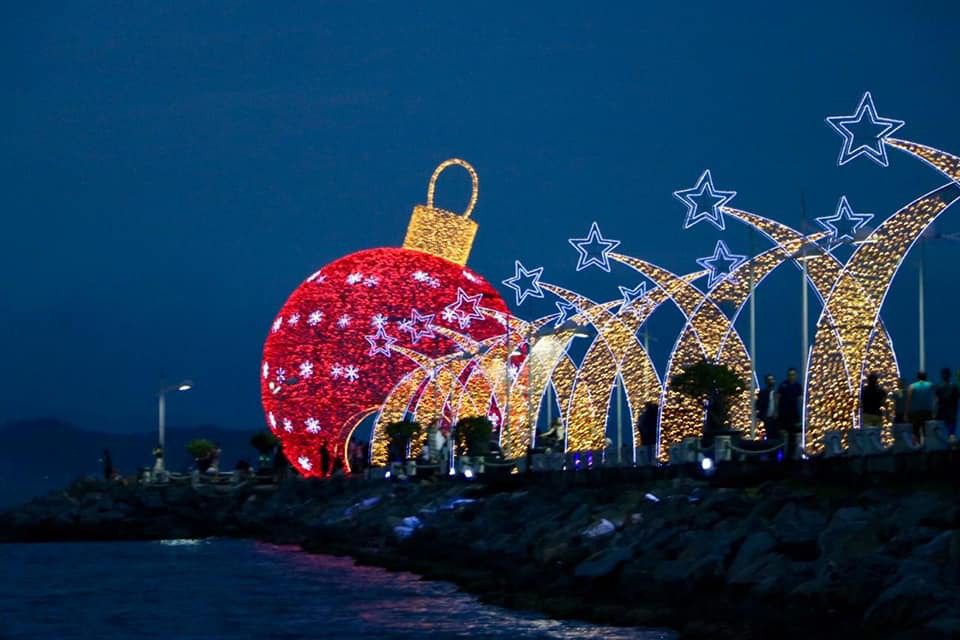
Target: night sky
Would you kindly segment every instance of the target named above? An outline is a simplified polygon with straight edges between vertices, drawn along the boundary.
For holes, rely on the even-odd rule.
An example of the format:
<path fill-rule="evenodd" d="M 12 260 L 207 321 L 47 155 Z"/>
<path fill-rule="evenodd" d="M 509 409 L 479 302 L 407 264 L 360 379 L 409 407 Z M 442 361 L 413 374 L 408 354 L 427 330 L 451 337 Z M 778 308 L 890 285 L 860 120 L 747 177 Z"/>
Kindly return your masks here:
<path fill-rule="evenodd" d="M 592 220 L 626 252 L 685 274 L 723 238 L 735 253 L 750 253 L 748 229 L 731 219 L 722 233 L 704 223 L 684 232 L 684 207 L 671 192 L 690 187 L 708 167 L 718 188 L 739 191 L 732 204 L 800 227 L 802 193 L 811 217 L 832 214 L 844 193 L 855 210 L 884 216 L 943 182 L 937 173 L 895 150 L 887 169 L 862 158 L 837 168 L 842 139 L 824 123 L 824 116 L 853 113 L 864 90 L 871 90 L 880 115 L 906 120 L 897 136 L 959 153 L 960 2 L 809 3 L 632 3 L 627 8 L 605 3 L 199 3 L 13 3 L 0 16 L 4 100 L 0 101 L 3 241 L 0 253 L 0 420 L 54 415 L 91 429 L 140 432 L 155 425 L 155 392 L 161 378 L 193 378 L 196 389 L 169 402 L 170 425 L 205 423 L 248 429 L 263 427 L 258 382 L 261 347 L 275 314 L 291 291 L 318 267 L 357 249 L 400 245 L 412 207 L 424 201 L 427 179 L 438 162 L 454 155 L 470 160 L 480 173 L 479 232 L 469 264 L 496 284 L 513 274 L 513 260 L 545 268 L 544 279 L 606 301 L 641 280 L 625 266 L 575 273 L 576 253 L 566 238 L 585 236 Z M 758 290 L 758 369 L 781 374 L 800 360 L 800 274 L 783 267 Z M 928 242 L 928 369 L 960 365 L 956 331 L 957 244 Z M 883 307 L 905 373 L 917 368 L 916 256 L 909 257 Z M 654 360 L 662 371 L 681 322 L 679 312 L 665 304 L 651 322 Z M 438 204 L 457 210 L 466 201 L 467 179 L 452 173 L 439 187 Z M 529 319 L 555 310 L 550 297 L 522 305 L 518 314 Z M 947 211 L 937 226 L 942 233 L 960 230 L 960 211 Z"/>

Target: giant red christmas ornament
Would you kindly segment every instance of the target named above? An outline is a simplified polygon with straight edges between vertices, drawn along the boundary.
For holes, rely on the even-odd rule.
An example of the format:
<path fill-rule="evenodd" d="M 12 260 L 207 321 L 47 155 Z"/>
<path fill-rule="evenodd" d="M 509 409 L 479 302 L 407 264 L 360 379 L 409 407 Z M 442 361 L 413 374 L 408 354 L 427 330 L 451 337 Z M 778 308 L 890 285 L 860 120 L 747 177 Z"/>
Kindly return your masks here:
<path fill-rule="evenodd" d="M 262 401 L 269 427 L 282 443 L 287 460 L 304 475 L 320 477 L 332 469 L 332 461 L 338 457 L 346 464 L 346 444 L 360 420 L 377 411 L 396 382 L 419 365 L 393 348 L 403 347 L 432 358 L 458 351 L 454 343 L 434 330 L 441 326 L 480 340 L 505 333 L 501 321 L 508 308 L 499 295 L 484 278 L 465 266 L 477 227 L 469 217 L 477 198 L 478 182 L 474 169 L 464 161 L 455 159 L 441 163 L 430 180 L 426 206 L 415 206 L 403 247 L 363 250 L 338 259 L 312 274 L 292 293 L 273 322 L 266 340 L 260 374 Z M 464 216 L 433 207 L 434 188 L 439 174 L 450 165 L 463 166 L 471 175 L 474 190 Z"/>

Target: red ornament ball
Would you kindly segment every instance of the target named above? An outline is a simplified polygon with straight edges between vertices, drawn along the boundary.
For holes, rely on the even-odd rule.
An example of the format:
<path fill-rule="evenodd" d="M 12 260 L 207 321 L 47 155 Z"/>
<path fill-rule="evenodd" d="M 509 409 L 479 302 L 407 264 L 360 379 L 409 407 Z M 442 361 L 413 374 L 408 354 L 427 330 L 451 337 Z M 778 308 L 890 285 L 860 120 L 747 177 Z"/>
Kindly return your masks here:
<path fill-rule="evenodd" d="M 365 417 L 378 409 L 398 382 L 418 365 L 390 347 L 403 347 L 433 358 L 458 351 L 454 342 L 436 332 L 434 327 L 444 327 L 480 340 L 504 334 L 508 308 L 498 293 L 483 277 L 464 266 L 430 254 L 399 248 L 381 248 L 356 252 L 332 262 L 309 277 L 289 297 L 272 324 L 266 340 L 261 367 L 261 397 L 269 428 L 282 442 L 284 454 L 295 468 L 308 477 L 328 475 L 336 457 L 346 462 L 346 444 L 354 428 Z"/>

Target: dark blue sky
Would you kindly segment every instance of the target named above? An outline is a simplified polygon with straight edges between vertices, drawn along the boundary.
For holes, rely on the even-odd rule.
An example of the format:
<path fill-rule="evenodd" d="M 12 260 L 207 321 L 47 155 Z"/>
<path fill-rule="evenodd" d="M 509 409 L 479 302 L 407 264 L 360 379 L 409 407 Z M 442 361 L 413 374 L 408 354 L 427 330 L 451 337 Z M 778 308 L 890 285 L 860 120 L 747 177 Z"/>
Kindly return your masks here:
<path fill-rule="evenodd" d="M 960 57 L 960 4 L 944 2 L 856 3 L 653 3 L 397 3 L 83 3 L 36 6 L 0 15 L 0 64 L 6 89 L 0 105 L 3 235 L 0 288 L 0 419 L 54 414 L 94 429 L 139 430 L 155 425 L 154 393 L 161 375 L 193 377 L 198 388 L 170 405 L 171 424 L 206 422 L 247 429 L 262 426 L 257 377 L 262 340 L 285 297 L 314 269 L 355 249 L 400 245 L 411 208 L 424 199 L 426 181 L 437 162 L 452 155 L 467 158 L 480 172 L 479 235 L 469 264 L 496 284 L 512 274 L 513 259 L 546 267 L 544 278 L 602 300 L 639 281 L 625 266 L 574 273 L 576 254 L 565 239 L 585 235 L 592 219 L 627 252 L 684 273 L 721 238 L 738 254 L 749 250 L 746 228 L 731 220 L 723 234 L 703 224 L 683 232 L 684 207 L 670 193 L 691 186 L 707 167 L 719 188 L 739 191 L 733 204 L 799 226 L 801 192 L 812 216 L 831 214 L 844 193 L 855 209 L 885 215 L 941 182 L 937 174 L 895 151 L 886 170 L 864 159 L 836 168 L 841 139 L 822 120 L 827 115 L 852 113 L 864 90 L 872 90 L 879 114 L 906 120 L 901 136 L 960 153 L 956 64 Z M 779 372 L 799 361 L 799 274 L 784 268 L 759 289 L 758 367 Z M 960 364 L 956 335 L 956 245 L 929 245 L 929 368 Z M 905 370 L 917 367 L 915 261 L 909 258 L 883 311 Z M 655 358 L 661 370 L 679 327 L 679 313 L 665 307 L 653 320 Z M 440 184 L 440 203 L 456 209 L 466 196 L 465 180 L 457 177 Z M 520 307 L 524 318 L 547 313 L 554 305 L 547 301 Z M 957 211 L 942 216 L 941 231 L 960 230 Z"/>

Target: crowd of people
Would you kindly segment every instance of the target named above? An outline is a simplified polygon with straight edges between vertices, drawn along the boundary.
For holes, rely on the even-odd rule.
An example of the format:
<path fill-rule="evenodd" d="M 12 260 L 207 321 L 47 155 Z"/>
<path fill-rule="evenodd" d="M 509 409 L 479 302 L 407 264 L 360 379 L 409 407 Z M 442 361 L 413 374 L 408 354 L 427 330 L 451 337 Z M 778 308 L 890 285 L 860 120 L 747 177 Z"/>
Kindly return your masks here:
<path fill-rule="evenodd" d="M 943 368 L 940 373 L 940 380 L 936 385 L 928 379 L 926 372 L 919 371 L 914 382 L 907 386 L 903 379 L 899 380 L 897 389 L 891 392 L 881 386 L 877 374 L 871 374 L 861 391 L 862 422 L 864 426 L 881 426 L 885 406 L 892 395 L 894 403 L 894 423 L 908 423 L 912 425 L 915 444 L 923 444 L 926 422 L 930 420 L 942 420 L 951 441 L 956 440 L 957 415 L 960 404 L 960 386 L 954 381 L 950 368 Z"/>

